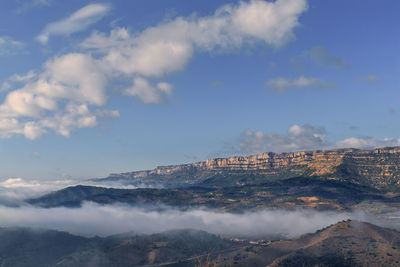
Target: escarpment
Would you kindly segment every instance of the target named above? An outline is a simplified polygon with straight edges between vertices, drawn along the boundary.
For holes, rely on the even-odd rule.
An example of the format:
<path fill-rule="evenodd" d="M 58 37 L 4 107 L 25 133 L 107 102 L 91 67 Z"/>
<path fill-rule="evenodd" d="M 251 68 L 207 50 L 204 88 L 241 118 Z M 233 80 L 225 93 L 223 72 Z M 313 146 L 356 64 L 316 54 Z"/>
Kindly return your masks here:
<path fill-rule="evenodd" d="M 271 152 L 248 156 L 239 156 L 227 158 L 217 158 L 190 164 L 163 166 L 158 167 L 153 170 L 139 171 L 117 174 L 111 174 L 107 179 L 127 179 L 139 182 L 177 182 L 191 184 L 195 184 L 217 176 L 245 177 L 251 175 L 267 179 L 286 178 L 298 176 L 318 177 L 323 179 L 349 181 L 355 183 L 376 187 L 395 186 L 400 185 L 400 147 L 389 147 L 387 148 L 380 148 L 372 150 L 346 149 L 303 151 L 288 153 L 273 153 Z"/>

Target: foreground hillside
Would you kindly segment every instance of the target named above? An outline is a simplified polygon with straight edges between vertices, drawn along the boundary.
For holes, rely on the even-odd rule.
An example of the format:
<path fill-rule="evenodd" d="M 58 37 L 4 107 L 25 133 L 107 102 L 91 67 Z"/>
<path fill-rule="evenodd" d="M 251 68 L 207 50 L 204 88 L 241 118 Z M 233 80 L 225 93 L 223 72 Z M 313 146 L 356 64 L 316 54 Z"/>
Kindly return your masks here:
<path fill-rule="evenodd" d="M 136 266 L 178 262 L 182 260 L 191 266 L 198 255 L 207 255 L 212 251 L 218 254 L 237 249 L 240 245 L 205 232 L 193 230 L 179 230 L 149 235 L 139 235 L 127 234 L 102 238 L 85 238 L 62 232 L 47 230 L 36 230 L 21 228 L 1 228 L 0 233 L 0 266 L 4 267 L 53 266 L 64 266 L 68 267 L 83 266 Z"/>
<path fill-rule="evenodd" d="M 306 177 L 316 177 L 325 179 L 356 183 L 380 189 L 388 189 L 399 188 L 400 182 L 400 146 L 390 148 L 382 148 L 371 150 L 345 149 L 309 151 L 304 151 L 289 153 L 263 153 L 258 155 L 211 159 L 203 162 L 189 164 L 169 166 L 162 166 L 152 170 L 116 174 L 112 174 L 108 177 L 96 181 L 118 181 L 133 184 L 143 184 L 155 186 L 160 185 L 174 187 L 187 185 L 202 184 L 220 186 L 263 183 L 274 180 L 301 176 Z"/>
<path fill-rule="evenodd" d="M 0 266 L 62 266 L 67 267 L 76 266 L 193 266 L 199 263 L 208 261 L 221 266 L 392 266 L 400 266 L 400 232 L 357 221 L 343 221 L 312 234 L 308 234 L 296 239 L 273 241 L 263 240 L 249 242 L 244 240 L 231 241 L 205 232 L 192 230 L 180 230 L 165 232 L 160 234 L 144 235 L 123 234 L 104 238 L 85 238 L 58 231 L 21 229 L 22 228 L 0 228 Z"/>
<path fill-rule="evenodd" d="M 237 266 L 347 266 L 400 266 L 400 233 L 389 229 L 379 227 L 372 224 L 356 221 L 345 221 L 318 231 L 315 233 L 305 235 L 297 239 L 276 241 L 267 246 L 255 246 L 246 248 L 239 252 L 231 254 Z"/>

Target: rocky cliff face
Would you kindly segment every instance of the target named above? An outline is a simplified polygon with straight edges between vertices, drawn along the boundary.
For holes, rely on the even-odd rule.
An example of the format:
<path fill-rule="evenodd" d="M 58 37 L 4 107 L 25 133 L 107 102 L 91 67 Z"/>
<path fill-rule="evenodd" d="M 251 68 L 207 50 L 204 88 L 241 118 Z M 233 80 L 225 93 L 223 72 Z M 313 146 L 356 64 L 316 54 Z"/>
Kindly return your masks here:
<path fill-rule="evenodd" d="M 110 178 L 127 178 L 145 182 L 146 180 L 161 179 L 158 181 L 170 181 L 174 179 L 179 182 L 194 183 L 205 180 L 217 174 L 232 175 L 240 173 L 241 175 L 250 174 L 255 174 L 266 177 L 291 177 L 300 175 L 307 176 L 323 177 L 327 179 L 333 179 L 349 181 L 379 187 L 390 185 L 400 185 L 400 147 L 394 147 L 392 148 L 382 148 L 370 150 L 347 149 L 308 151 L 304 151 L 289 153 L 265 153 L 249 156 L 239 156 L 235 157 L 210 159 L 206 161 L 190 164 L 167 166 L 160 166 L 153 170 L 141 171 L 117 174 L 111 174 Z"/>

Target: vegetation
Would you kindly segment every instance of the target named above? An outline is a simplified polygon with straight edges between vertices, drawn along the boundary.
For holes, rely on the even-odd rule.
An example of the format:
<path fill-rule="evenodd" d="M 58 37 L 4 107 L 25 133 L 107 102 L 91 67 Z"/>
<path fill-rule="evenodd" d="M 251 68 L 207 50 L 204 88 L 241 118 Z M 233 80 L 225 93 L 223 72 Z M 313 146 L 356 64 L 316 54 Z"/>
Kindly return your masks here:
<path fill-rule="evenodd" d="M 355 205 L 366 201 L 390 203 L 400 203 L 400 198 L 389 198 L 381 191 L 367 186 L 345 182 L 304 177 L 294 177 L 289 179 L 273 181 L 261 184 L 244 184 L 240 186 L 222 187 L 215 187 L 195 186 L 184 188 L 154 189 L 147 188 L 135 189 L 119 189 L 85 186 L 70 187 L 35 199 L 27 200 L 30 204 L 48 207 L 64 206 L 69 207 L 79 207 L 83 201 L 90 201 L 102 204 L 122 203 L 133 204 L 147 204 L 154 205 L 163 204 L 183 208 L 202 206 L 238 212 L 247 210 L 274 207 L 300 207 L 321 209 L 342 210 L 350 209 Z"/>

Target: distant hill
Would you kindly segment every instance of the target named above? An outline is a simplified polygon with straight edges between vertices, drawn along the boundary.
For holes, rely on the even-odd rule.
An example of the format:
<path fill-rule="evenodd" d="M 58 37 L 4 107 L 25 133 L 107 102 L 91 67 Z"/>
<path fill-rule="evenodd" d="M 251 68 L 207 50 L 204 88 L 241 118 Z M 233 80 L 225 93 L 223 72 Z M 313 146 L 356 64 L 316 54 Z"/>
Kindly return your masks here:
<path fill-rule="evenodd" d="M 265 153 L 249 156 L 240 156 L 228 158 L 218 158 L 196 163 L 170 166 L 162 166 L 152 170 L 113 174 L 106 178 L 94 179 L 94 181 L 110 182 L 117 181 L 129 184 L 144 184 L 152 186 L 160 185 L 171 187 L 190 185 L 229 186 L 241 184 L 252 184 L 263 183 L 275 180 L 301 176 L 306 177 L 314 177 L 355 183 L 381 189 L 386 188 L 400 188 L 400 147 L 389 147 L 371 150 L 347 149 L 304 151 L 289 153 Z"/>
<path fill-rule="evenodd" d="M 30 204 L 47 208 L 60 206 L 73 207 L 79 207 L 83 201 L 89 201 L 101 204 L 126 203 L 132 205 L 142 204 L 157 205 L 162 204 L 181 208 L 206 207 L 229 211 L 245 211 L 276 207 L 285 208 L 310 208 L 324 210 L 349 210 L 363 202 L 375 203 L 379 202 L 388 205 L 400 206 L 400 197 L 395 194 L 387 194 L 371 187 L 345 182 L 304 177 L 295 177 L 261 184 L 220 187 L 213 187 L 197 186 L 181 188 L 155 189 L 146 188 L 136 189 L 120 189 L 86 186 L 78 186 L 70 187 L 33 199 L 27 200 Z"/>

